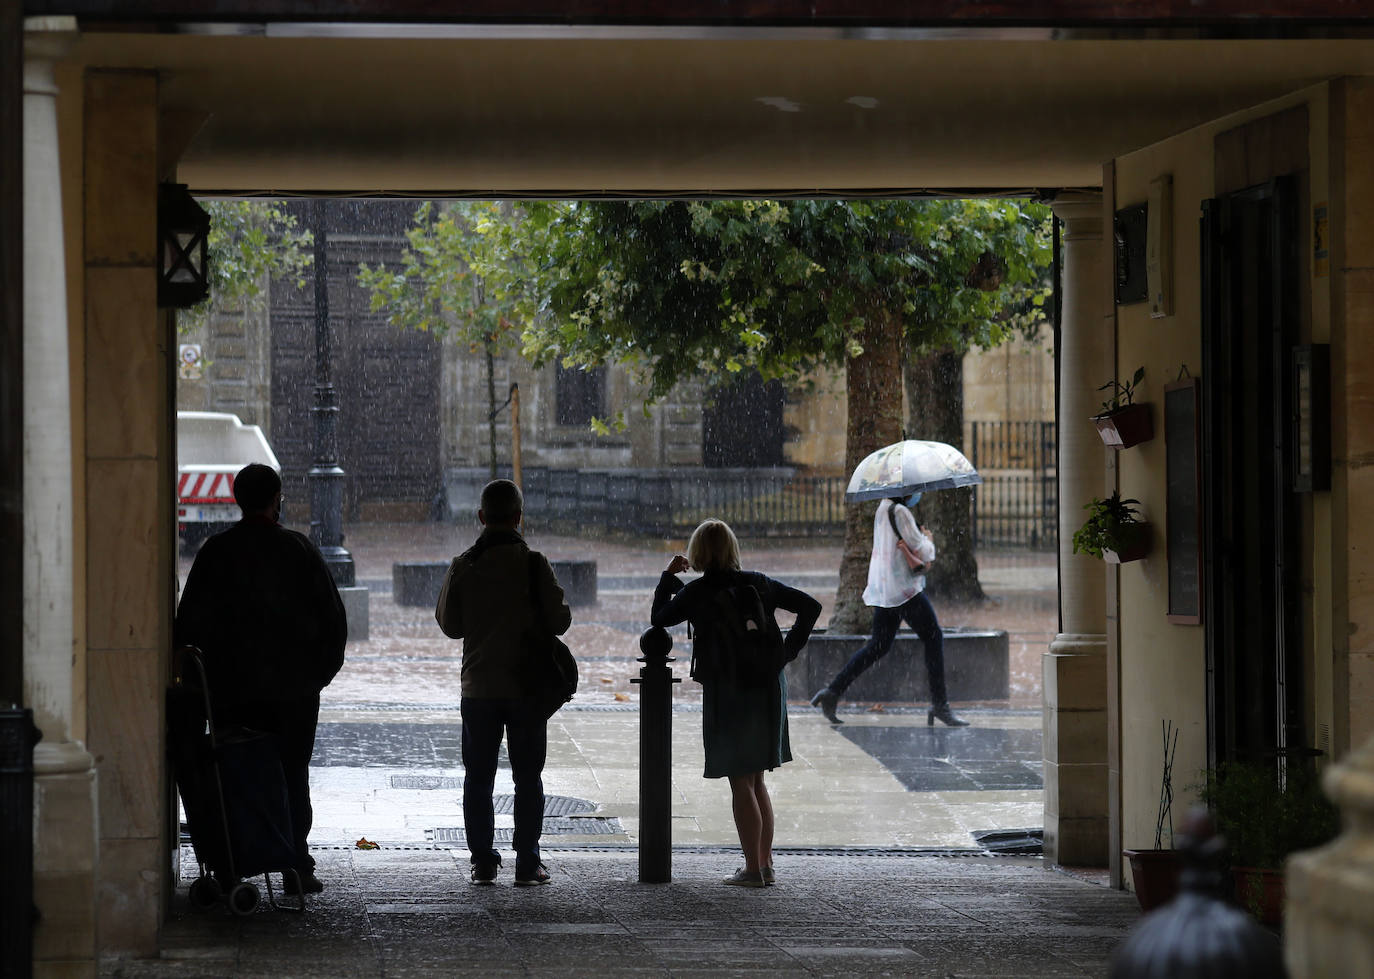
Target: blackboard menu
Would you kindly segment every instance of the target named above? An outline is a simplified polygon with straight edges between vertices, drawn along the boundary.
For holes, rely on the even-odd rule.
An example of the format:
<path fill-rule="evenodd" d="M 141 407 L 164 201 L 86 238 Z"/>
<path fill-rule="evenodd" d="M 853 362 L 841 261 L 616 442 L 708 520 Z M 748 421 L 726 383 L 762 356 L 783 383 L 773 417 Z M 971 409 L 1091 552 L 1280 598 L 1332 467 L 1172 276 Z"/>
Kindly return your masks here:
<path fill-rule="evenodd" d="M 1168 622 L 1180 624 L 1201 624 L 1202 588 L 1199 425 L 1200 383 L 1198 378 L 1187 378 L 1168 385 L 1164 388 L 1164 409 L 1167 476 Z"/>

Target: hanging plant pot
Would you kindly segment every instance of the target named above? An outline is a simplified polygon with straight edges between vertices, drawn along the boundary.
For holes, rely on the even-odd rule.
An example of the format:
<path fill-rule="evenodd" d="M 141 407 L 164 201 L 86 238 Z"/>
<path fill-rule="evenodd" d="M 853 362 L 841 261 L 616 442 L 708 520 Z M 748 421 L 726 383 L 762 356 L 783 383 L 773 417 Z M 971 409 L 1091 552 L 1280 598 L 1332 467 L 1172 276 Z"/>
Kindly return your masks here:
<path fill-rule="evenodd" d="M 1179 854 L 1173 849 L 1127 849 L 1122 852 L 1130 862 L 1135 892 L 1142 911 L 1147 912 L 1172 900 L 1178 892 L 1180 869 Z"/>
<path fill-rule="evenodd" d="M 1120 450 L 1151 440 L 1154 436 L 1151 410 L 1149 403 L 1141 403 L 1127 405 L 1112 412 L 1093 416 L 1092 420 L 1096 425 L 1104 444 L 1114 449 Z"/>
<path fill-rule="evenodd" d="M 1103 548 L 1103 560 L 1109 563 L 1120 564 L 1142 559 L 1150 554 L 1152 538 L 1151 526 L 1147 521 L 1120 525 L 1117 535 L 1118 548 L 1114 549 Z"/>

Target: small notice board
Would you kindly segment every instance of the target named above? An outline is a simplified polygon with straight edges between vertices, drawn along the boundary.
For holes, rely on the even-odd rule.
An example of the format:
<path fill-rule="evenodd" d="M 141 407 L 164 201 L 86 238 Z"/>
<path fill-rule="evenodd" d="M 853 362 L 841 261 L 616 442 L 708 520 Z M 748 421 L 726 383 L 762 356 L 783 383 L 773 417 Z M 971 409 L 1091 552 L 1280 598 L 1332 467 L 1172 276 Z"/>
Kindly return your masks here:
<path fill-rule="evenodd" d="M 1200 404 L 1200 378 L 1185 378 L 1164 387 L 1164 411 L 1167 469 L 1166 475 L 1167 489 L 1168 621 L 1177 624 L 1202 624 L 1202 527 L 1199 412 Z"/>

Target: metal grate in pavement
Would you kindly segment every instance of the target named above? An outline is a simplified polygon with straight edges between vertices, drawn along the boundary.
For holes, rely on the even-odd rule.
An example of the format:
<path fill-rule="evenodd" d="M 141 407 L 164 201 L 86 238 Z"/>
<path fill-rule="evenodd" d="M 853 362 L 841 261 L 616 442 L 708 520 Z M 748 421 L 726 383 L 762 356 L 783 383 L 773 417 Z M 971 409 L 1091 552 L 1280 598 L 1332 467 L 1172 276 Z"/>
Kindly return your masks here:
<path fill-rule="evenodd" d="M 617 817 L 590 816 L 545 816 L 542 831 L 545 835 L 618 835 L 625 833 Z M 437 844 L 449 843 L 461 844 L 466 842 L 465 830 L 461 827 L 437 827 L 425 831 L 427 841 Z M 494 843 L 511 843 L 513 827 L 496 827 Z"/>

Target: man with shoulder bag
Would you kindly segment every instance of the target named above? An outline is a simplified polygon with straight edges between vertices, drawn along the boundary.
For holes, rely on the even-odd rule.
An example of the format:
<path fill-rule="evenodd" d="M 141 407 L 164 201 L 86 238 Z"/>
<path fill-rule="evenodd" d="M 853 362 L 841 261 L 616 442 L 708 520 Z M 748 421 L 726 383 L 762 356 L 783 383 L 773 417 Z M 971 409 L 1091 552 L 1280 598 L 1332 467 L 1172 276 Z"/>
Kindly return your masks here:
<path fill-rule="evenodd" d="M 483 490 L 478 515 L 484 529 L 474 545 L 452 561 L 438 599 L 435 618 L 447 637 L 463 640 L 461 678 L 462 758 L 465 770 L 463 797 L 465 833 L 470 853 L 472 884 L 493 885 L 502 859 L 494 847 L 493 794 L 500 746 L 504 735 L 511 766 L 515 799 L 513 847 L 516 853 L 515 886 L 546 885 L 551 879 L 540 857 L 539 843 L 544 809 L 542 774 L 547 752 L 547 721 L 553 706 L 548 693 L 551 675 L 558 673 L 551 652 L 552 637 L 564 634 L 571 625 L 571 613 L 548 559 L 528 547 L 519 531 L 523 506 L 520 490 L 512 481 L 502 479 L 490 482 Z"/>
<path fill-rule="evenodd" d="M 935 545 L 929 533 L 917 524 L 909 508 L 919 501 L 921 494 L 914 494 L 906 503 L 899 497 L 882 500 L 876 510 L 868 580 L 863 596 L 865 603 L 874 608 L 872 635 L 828 685 L 814 694 L 810 702 L 833 724 L 843 723 L 836 715 L 837 703 L 856 678 L 890 651 L 901 622 L 905 620 L 923 641 L 931 704 L 926 721 L 932 726 L 936 719 L 949 726 L 967 726 L 968 722 L 954 715 L 947 700 L 943 656 L 943 634 L 933 607 L 925 594 L 925 572 L 935 558 Z"/>

